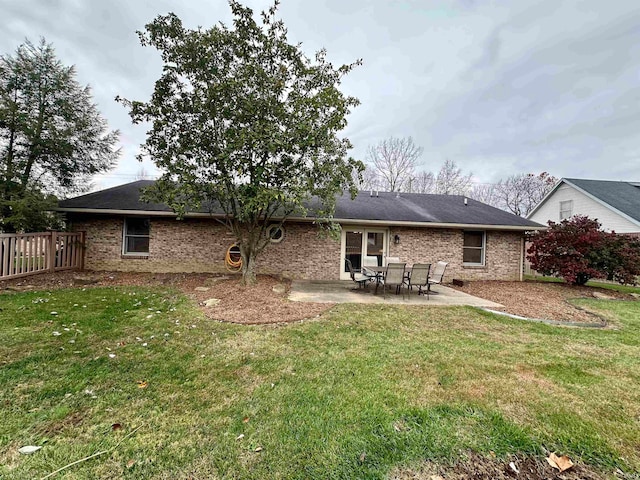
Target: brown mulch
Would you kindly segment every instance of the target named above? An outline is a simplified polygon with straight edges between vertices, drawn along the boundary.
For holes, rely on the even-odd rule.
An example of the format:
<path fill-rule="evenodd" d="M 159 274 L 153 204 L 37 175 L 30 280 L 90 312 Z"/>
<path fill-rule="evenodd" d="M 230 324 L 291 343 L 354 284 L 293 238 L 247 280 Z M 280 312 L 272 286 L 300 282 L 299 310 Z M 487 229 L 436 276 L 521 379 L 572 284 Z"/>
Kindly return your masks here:
<path fill-rule="evenodd" d="M 516 479 L 539 480 L 603 480 L 608 477 L 586 465 L 576 465 L 562 473 L 551 467 L 544 458 L 528 457 L 514 457 L 506 461 L 493 458 L 489 458 L 473 453 L 450 466 L 428 462 L 417 469 L 399 469 L 392 473 L 391 480 L 465 480 L 469 479 L 482 480 L 509 480 Z M 624 474 L 616 472 L 616 478 L 625 478 Z M 515 466 L 517 472 L 511 467 L 510 462 Z"/>
<path fill-rule="evenodd" d="M 236 323 L 251 324 L 286 323 L 319 316 L 334 305 L 330 304 L 291 302 L 287 299 L 290 289 L 290 280 L 268 276 L 259 276 L 256 285 L 246 287 L 241 285 L 239 275 L 195 274 L 165 274 L 118 272 L 66 272 L 44 274 L 11 280 L 0 281 L 0 293 L 16 291 L 43 290 L 66 288 L 88 288 L 98 286 L 169 286 L 179 289 L 196 302 L 208 318 Z M 221 300 L 217 305 L 208 307 L 204 305 L 205 301 L 212 298 Z M 283 291 L 277 293 L 272 289 L 277 286 Z M 196 287 L 207 288 L 207 291 L 197 291 Z"/>
<path fill-rule="evenodd" d="M 603 321 L 600 317 L 586 309 L 577 307 L 571 304 L 570 299 L 583 298 L 594 298 L 599 295 L 613 299 L 624 300 L 636 300 L 636 298 L 628 294 L 594 287 L 580 286 L 574 286 L 558 283 L 527 281 L 522 282 L 510 281 L 465 281 L 462 287 L 450 285 L 451 287 L 472 295 L 502 304 L 505 308 L 497 309 L 508 313 L 530 318 L 550 320 L 591 323 Z"/>

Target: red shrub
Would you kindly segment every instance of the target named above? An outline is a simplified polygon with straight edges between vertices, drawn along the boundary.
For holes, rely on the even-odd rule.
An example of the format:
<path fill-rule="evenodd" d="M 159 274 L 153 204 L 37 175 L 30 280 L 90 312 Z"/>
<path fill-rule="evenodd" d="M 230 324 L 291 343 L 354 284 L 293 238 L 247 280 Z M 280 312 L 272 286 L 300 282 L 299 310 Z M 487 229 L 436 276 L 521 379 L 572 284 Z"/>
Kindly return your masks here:
<path fill-rule="evenodd" d="M 584 216 L 576 216 L 558 223 L 550 221 L 548 230 L 534 234 L 530 237 L 531 245 L 527 252 L 529 260 L 533 269 L 545 275 L 561 276 L 570 284 L 582 285 L 592 278 L 605 278 L 623 283 L 636 283 L 636 276 L 640 275 L 640 241 L 631 237 L 618 235 L 603 231 L 599 222 Z"/>

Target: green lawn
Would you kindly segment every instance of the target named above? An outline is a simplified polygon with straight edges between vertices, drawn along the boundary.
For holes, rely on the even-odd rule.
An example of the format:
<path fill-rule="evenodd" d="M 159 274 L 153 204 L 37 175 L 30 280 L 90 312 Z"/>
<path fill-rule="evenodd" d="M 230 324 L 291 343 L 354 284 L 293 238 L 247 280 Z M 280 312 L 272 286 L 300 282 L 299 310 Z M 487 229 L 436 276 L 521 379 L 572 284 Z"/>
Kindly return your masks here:
<path fill-rule="evenodd" d="M 596 280 L 589 280 L 586 285 L 588 286 L 606 289 L 626 293 L 636 293 L 640 294 L 640 287 L 629 285 L 620 285 L 622 284 L 604 282 Z M 564 279 L 556 277 L 550 277 L 529 275 L 525 275 L 525 279 L 542 282 L 557 283 L 565 283 Z"/>
<path fill-rule="evenodd" d="M 609 472 L 617 468 L 634 473 L 640 469 L 640 302 L 582 300 L 581 304 L 603 311 L 614 327 L 606 330 L 569 329 L 519 322 L 467 308 L 432 308 L 341 305 L 319 319 L 285 326 L 240 326 L 208 321 L 183 296 L 171 291 L 124 288 L 102 288 L 13 294 L 0 297 L 0 478 L 37 478 L 98 451 L 114 450 L 72 467 L 54 478 L 78 479 L 91 478 L 258 478 L 384 478 L 393 467 L 418 465 L 421 460 L 452 461 L 468 450 L 505 457 L 515 453 L 542 455 L 545 447 Z M 43 449 L 30 456 L 18 455 L 17 448 L 24 445 L 44 445 Z"/>

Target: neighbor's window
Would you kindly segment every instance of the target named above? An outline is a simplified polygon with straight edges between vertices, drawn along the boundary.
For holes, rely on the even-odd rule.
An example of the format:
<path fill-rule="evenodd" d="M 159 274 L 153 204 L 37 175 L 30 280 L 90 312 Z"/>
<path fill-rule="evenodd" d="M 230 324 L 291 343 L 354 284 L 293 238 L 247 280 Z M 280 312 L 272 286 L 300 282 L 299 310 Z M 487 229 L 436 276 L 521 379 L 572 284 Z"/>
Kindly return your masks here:
<path fill-rule="evenodd" d="M 481 231 L 464 231 L 463 252 L 463 264 L 468 265 L 484 265 L 485 259 L 485 241 L 486 237 L 485 232 Z"/>
<path fill-rule="evenodd" d="M 126 255 L 148 255 L 149 251 L 150 222 L 148 218 L 142 218 L 132 217 L 130 218 L 126 218 L 124 223 L 123 246 L 123 253 Z"/>
<path fill-rule="evenodd" d="M 560 221 L 570 218 L 572 215 L 572 208 L 573 204 L 572 200 L 567 200 L 569 201 L 561 201 L 560 204 L 560 210 L 559 215 Z"/>

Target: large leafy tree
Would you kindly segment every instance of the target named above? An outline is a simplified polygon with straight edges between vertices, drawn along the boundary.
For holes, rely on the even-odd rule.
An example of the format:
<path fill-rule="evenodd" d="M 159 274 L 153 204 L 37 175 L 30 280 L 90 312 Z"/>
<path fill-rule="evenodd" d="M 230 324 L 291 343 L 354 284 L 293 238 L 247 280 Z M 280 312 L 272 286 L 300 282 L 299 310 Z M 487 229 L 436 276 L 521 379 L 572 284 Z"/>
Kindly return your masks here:
<path fill-rule="evenodd" d="M 0 231 L 32 230 L 50 226 L 53 217 L 45 211 L 56 203 L 53 194 L 77 193 L 86 190 L 90 176 L 107 170 L 112 167 L 119 153 L 114 147 L 118 138 L 118 131 L 108 131 L 106 120 L 101 117 L 92 99 L 90 87 L 78 84 L 74 67 L 64 66 L 56 56 L 53 46 L 42 39 L 37 45 L 27 41 L 18 48 L 14 55 L 0 56 Z"/>
<path fill-rule="evenodd" d="M 256 259 L 269 243 L 267 228 L 271 222 L 280 224 L 293 214 L 307 214 L 305 206 L 313 199 L 315 216 L 330 221 L 337 195 L 346 190 L 356 193 L 352 174 L 364 168 L 363 163 L 346 156 L 351 145 L 348 139 L 339 136 L 351 108 L 359 104 L 357 99 L 343 94 L 339 89 L 342 80 L 359 62 L 334 68 L 323 49 L 310 60 L 299 46 L 287 42 L 287 31 L 282 21 L 276 18 L 278 2 L 262 14 L 260 23 L 254 19 L 252 10 L 232 0 L 230 5 L 234 18 L 232 28 L 221 23 L 209 29 L 188 30 L 175 14 L 157 16 L 139 35 L 142 45 L 156 47 L 164 63 L 163 72 L 148 103 L 120 99 L 128 107 L 134 123 L 151 122 L 143 150 L 165 174 L 145 194 L 146 198 L 166 202 L 180 217 L 189 211 L 204 208 L 225 213 L 223 221 L 237 239 L 243 262 L 242 270 L 244 283 L 254 283 Z"/>

